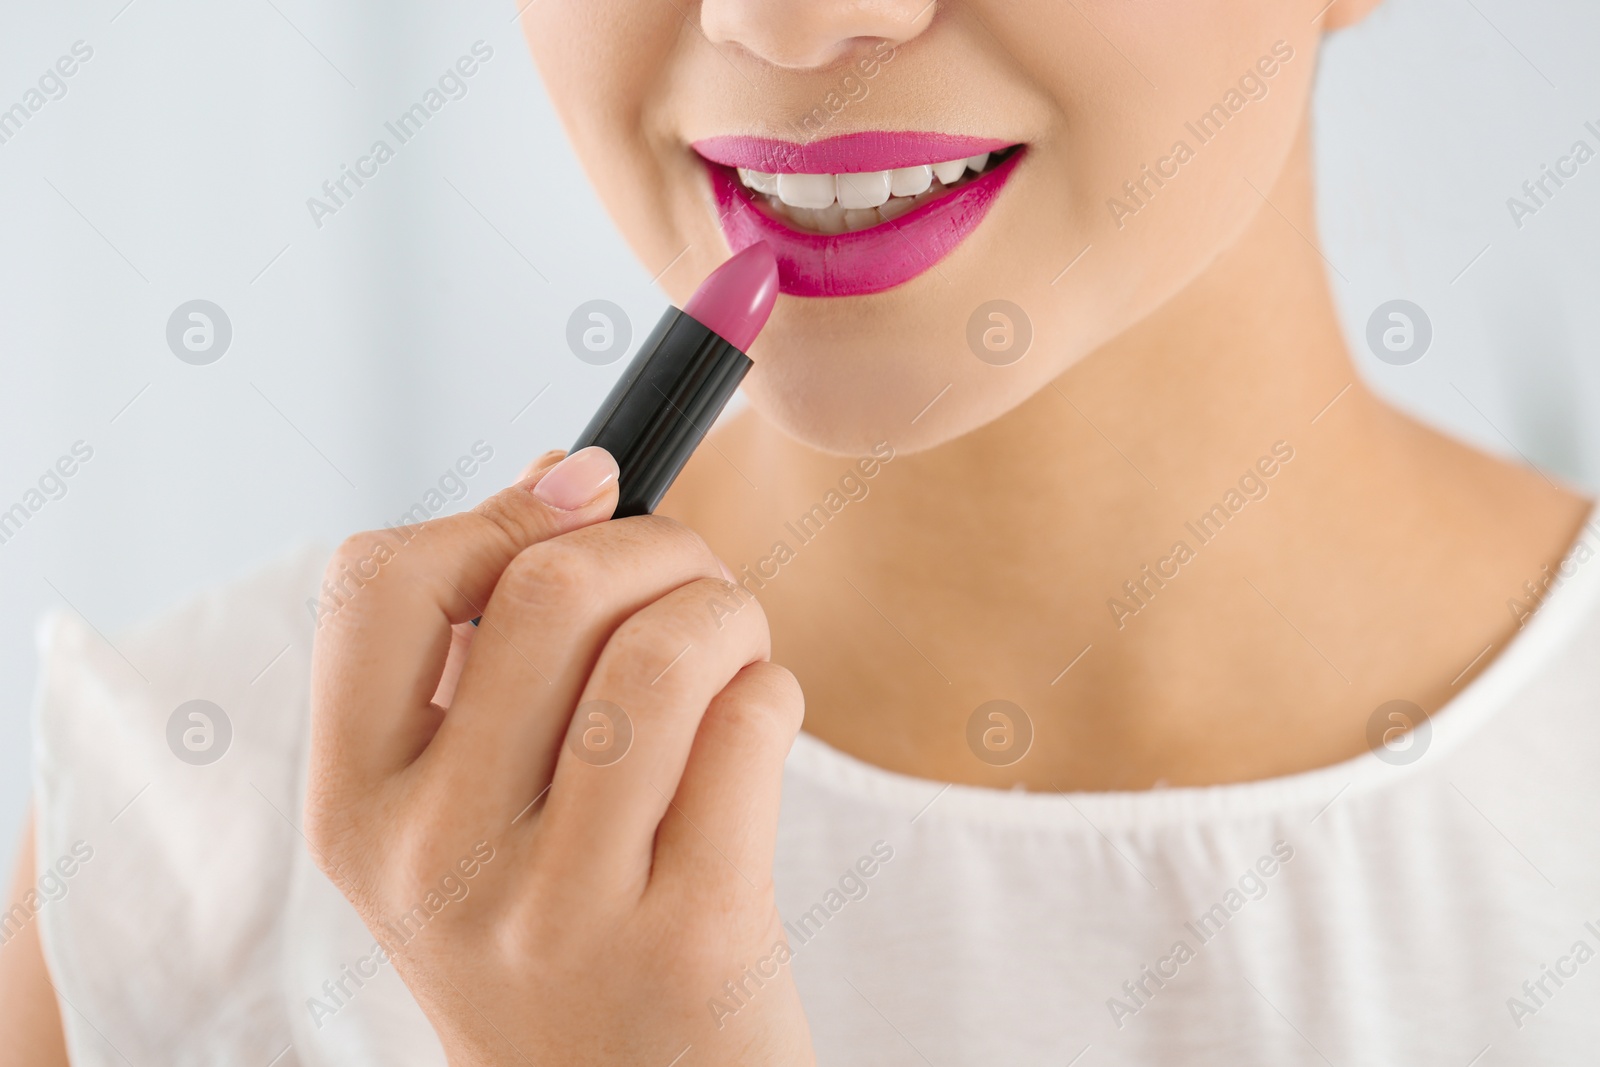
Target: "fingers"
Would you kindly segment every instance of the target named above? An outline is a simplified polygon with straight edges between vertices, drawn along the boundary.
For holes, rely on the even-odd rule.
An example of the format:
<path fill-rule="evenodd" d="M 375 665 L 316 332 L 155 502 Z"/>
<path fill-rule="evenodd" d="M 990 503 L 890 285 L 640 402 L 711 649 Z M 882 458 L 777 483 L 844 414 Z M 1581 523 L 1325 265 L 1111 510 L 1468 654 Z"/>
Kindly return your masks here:
<path fill-rule="evenodd" d="M 470 622 L 451 625 L 451 635 L 446 662 L 430 703 L 442 709 L 447 709 L 453 701 L 456 688 L 478 627 Z"/>
<path fill-rule="evenodd" d="M 455 689 L 478 627 L 478 622 L 475 618 L 472 622 L 454 624 L 447 659 L 438 686 L 432 699 L 432 703 L 442 708 L 448 708 L 453 699 Z M 535 479 L 565 454 L 556 449 L 531 461 L 518 476 L 519 483 Z"/>
<path fill-rule="evenodd" d="M 766 620 L 754 598 L 720 577 L 688 584 L 637 612 L 618 628 L 601 653 L 562 745 L 541 829 L 541 846 L 563 857 L 578 878 L 586 871 L 603 884 L 642 884 L 648 875 L 657 827 L 673 802 L 706 708 L 743 668 L 768 656 L 770 647 Z"/>
<path fill-rule="evenodd" d="M 426 745 L 439 719 L 429 702 L 440 684 L 451 642 L 451 626 L 477 616 L 506 567 L 522 550 L 558 535 L 608 518 L 616 504 L 616 465 L 602 449 L 586 449 L 563 460 L 558 452 L 544 456 L 531 475 L 467 512 L 409 527 L 357 535 L 345 541 L 330 563 L 325 580 L 313 658 L 313 752 L 331 774 L 373 780 L 406 766 Z"/>
<path fill-rule="evenodd" d="M 528 548 L 510 563 L 487 605 L 450 710 L 424 762 L 460 811 L 482 821 L 508 823 L 550 783 L 563 736 L 586 684 L 614 633 L 638 632 L 630 617 L 682 587 L 720 573 L 720 563 L 696 534 L 670 519 L 642 515 L 594 526 Z M 638 651 L 645 669 L 657 674 L 670 658 L 651 660 L 652 652 Z"/>
<path fill-rule="evenodd" d="M 802 723 L 804 700 L 798 683 L 789 671 L 768 661 L 746 665 L 712 702 L 700 726 L 672 807 L 666 812 L 656 838 L 655 872 L 665 876 L 736 878 L 760 889 L 771 880 L 777 832 L 784 763 Z"/>

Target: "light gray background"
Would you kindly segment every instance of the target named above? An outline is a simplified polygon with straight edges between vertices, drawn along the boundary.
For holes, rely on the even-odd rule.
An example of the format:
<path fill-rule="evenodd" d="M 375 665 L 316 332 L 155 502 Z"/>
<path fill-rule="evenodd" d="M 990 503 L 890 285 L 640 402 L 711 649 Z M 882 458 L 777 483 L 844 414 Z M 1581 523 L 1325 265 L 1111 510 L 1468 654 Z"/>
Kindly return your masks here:
<path fill-rule="evenodd" d="M 326 541 L 398 517 L 480 438 L 496 450 L 461 507 L 505 484 L 533 454 L 568 443 L 623 364 L 592 368 L 569 355 L 563 340 L 567 315 L 584 300 L 607 298 L 629 310 L 639 338 L 665 302 L 609 224 L 575 163 L 530 64 L 509 2 L 315 4 L 312 0 L 99 0 L 67 6 L 8 2 L 0 25 L 0 109 L 11 105 L 80 38 L 95 55 L 0 154 L 0 510 L 15 502 L 76 439 L 91 442 L 95 456 L 0 554 L 0 870 L 8 867 L 27 796 L 35 622 L 46 610 L 76 610 L 105 634 L 308 539 Z M 1590 350 L 1599 330 L 1600 159 L 1592 162 L 1519 231 L 1504 201 L 1580 137 L 1600 148 L 1583 121 L 1600 122 L 1600 10 L 1579 0 L 1395 0 L 1325 51 L 1316 108 L 1325 256 L 1362 369 L 1396 401 L 1452 432 L 1592 489 L 1600 479 L 1600 375 Z M 319 231 L 304 203 L 481 38 L 495 49 L 462 100 L 451 102 Z M 1433 349 L 1413 367 L 1381 365 L 1361 345 L 1371 309 L 1396 296 L 1421 304 L 1434 322 Z M 187 366 L 165 347 L 166 320 L 177 305 L 199 297 L 221 304 L 233 322 L 233 348 L 214 366 Z"/>

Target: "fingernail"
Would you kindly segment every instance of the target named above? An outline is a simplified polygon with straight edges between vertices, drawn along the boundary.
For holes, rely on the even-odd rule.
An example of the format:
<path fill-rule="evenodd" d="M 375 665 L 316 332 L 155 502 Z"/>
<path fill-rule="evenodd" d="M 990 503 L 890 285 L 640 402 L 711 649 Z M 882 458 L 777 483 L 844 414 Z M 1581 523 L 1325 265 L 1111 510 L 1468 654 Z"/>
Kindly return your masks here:
<path fill-rule="evenodd" d="M 549 470 L 532 488 L 533 496 L 550 507 L 565 511 L 574 511 L 595 500 L 606 488 L 618 479 L 618 467 L 612 456 L 605 450 L 597 446 L 590 446 L 569 455 Z"/>
<path fill-rule="evenodd" d="M 562 454 L 560 449 L 548 451 L 532 461 L 523 469 L 517 480 L 523 481 L 529 478 L 541 467 L 548 463 L 551 457 Z"/>

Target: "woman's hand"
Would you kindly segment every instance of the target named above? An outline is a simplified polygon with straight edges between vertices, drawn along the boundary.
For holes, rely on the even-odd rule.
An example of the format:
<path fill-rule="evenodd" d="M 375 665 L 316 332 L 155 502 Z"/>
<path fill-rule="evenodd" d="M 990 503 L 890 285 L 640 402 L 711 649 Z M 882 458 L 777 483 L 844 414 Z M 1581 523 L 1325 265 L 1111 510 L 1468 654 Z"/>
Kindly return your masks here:
<path fill-rule="evenodd" d="M 616 505 L 615 463 L 600 449 L 585 449 L 557 465 L 558 453 L 543 458 L 522 481 L 471 511 L 414 527 L 354 535 L 330 563 L 327 586 L 349 594 L 324 603 L 313 657 L 313 735 L 305 830 L 322 867 L 356 906 L 434 1025 L 453 1064 L 787 1064 L 812 1062 L 807 1024 L 792 979 L 770 884 L 783 761 L 802 718 L 802 698 L 792 674 L 768 662 L 769 634 L 761 607 L 733 583 L 700 537 L 676 522 L 649 516 L 604 522 Z"/>

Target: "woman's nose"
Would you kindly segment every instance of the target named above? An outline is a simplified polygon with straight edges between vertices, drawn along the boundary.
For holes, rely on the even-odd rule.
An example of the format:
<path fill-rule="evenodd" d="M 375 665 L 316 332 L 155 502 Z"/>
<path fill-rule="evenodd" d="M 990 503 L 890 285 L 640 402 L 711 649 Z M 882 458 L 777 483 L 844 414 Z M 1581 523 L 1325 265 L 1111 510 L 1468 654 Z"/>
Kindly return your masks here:
<path fill-rule="evenodd" d="M 920 34 L 933 20 L 938 0 L 701 0 L 701 29 L 712 43 L 735 43 L 775 66 L 800 69 L 825 67 L 851 51 L 862 39 L 884 39 L 897 46 Z"/>

